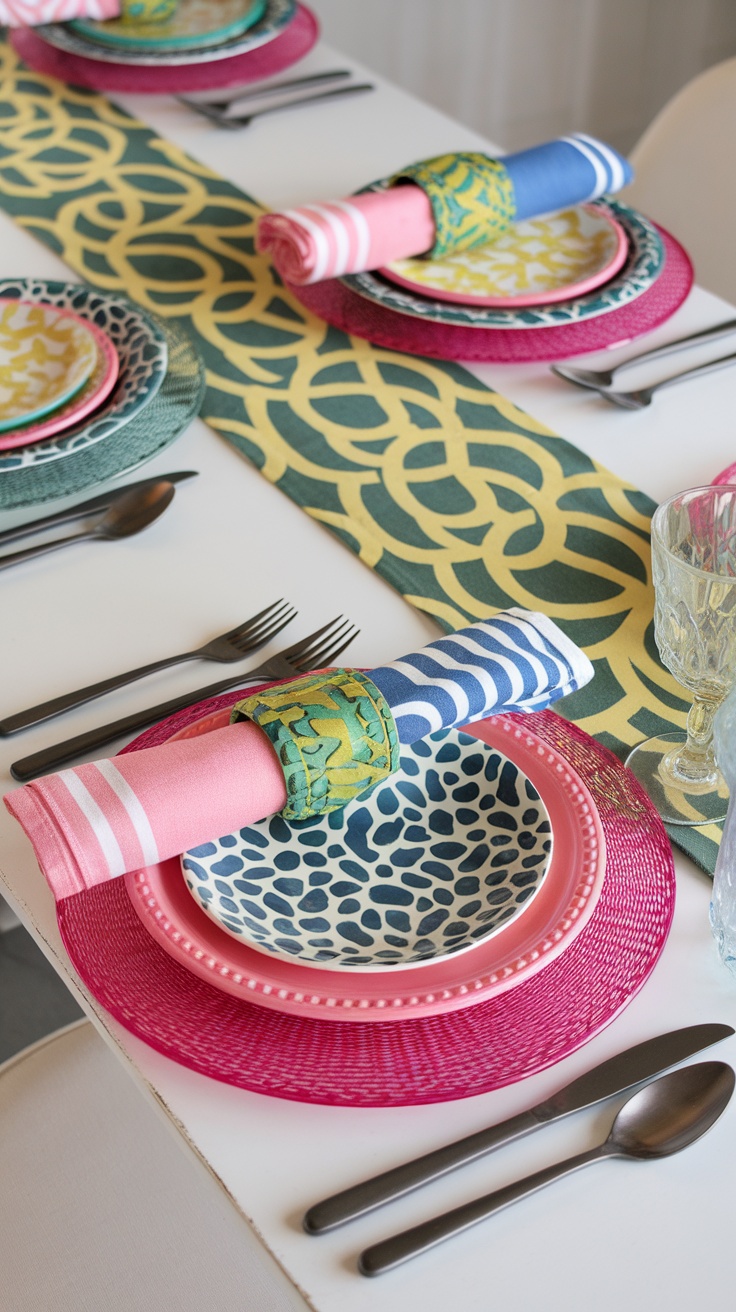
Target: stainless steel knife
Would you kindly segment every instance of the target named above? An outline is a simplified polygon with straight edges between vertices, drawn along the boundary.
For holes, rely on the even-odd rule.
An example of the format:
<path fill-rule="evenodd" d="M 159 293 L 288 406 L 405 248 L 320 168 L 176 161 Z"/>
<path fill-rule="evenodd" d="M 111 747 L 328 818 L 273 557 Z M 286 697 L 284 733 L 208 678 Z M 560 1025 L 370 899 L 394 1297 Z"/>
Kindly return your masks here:
<path fill-rule="evenodd" d="M 734 1028 L 727 1024 L 711 1023 L 686 1027 L 654 1037 L 630 1048 L 599 1065 L 533 1108 L 353 1186 L 311 1207 L 303 1218 L 304 1229 L 312 1235 L 326 1232 L 486 1154 L 546 1124 L 628 1090 L 636 1085 L 647 1081 L 692 1055 L 734 1034 Z"/>
<path fill-rule="evenodd" d="M 164 481 L 174 484 L 196 476 L 198 472 L 191 470 L 157 475 L 136 482 L 118 486 L 86 501 L 15 527 L 0 531 L 0 545 L 4 545 L 50 528 L 59 526 L 90 515 L 107 510 L 118 498 L 134 489 L 142 488 L 147 484 Z"/>

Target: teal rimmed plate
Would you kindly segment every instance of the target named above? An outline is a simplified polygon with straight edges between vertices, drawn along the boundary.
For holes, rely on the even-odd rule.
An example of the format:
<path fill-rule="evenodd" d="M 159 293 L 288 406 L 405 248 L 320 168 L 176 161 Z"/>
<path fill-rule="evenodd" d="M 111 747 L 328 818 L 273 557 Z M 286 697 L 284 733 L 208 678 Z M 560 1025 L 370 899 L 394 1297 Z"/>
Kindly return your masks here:
<path fill-rule="evenodd" d="M 103 21 L 76 19 L 69 23 L 70 28 L 93 42 L 134 51 L 167 52 L 214 46 L 243 34 L 262 18 L 266 7 L 266 0 L 179 0 L 176 10 L 168 20 L 157 23 L 145 22 L 129 18 L 122 18 Z"/>
<path fill-rule="evenodd" d="M 0 506 L 3 480 L 9 473 L 48 464 L 88 448 L 129 422 L 152 401 L 164 380 L 169 359 L 166 330 L 152 317 L 122 297 L 98 291 L 83 284 L 35 279 L 0 280 L 0 298 L 17 299 L 39 305 L 70 311 L 87 322 L 110 342 L 118 358 L 118 373 L 115 385 L 103 404 L 91 414 L 58 434 L 0 454 Z"/>
<path fill-rule="evenodd" d="M 167 67 L 196 64 L 240 56 L 270 42 L 282 34 L 297 13 L 297 0 L 267 0 L 265 9 L 260 19 L 244 32 L 215 44 L 193 45 L 182 51 L 134 50 L 100 43 L 73 29 L 70 23 L 39 24 L 34 30 L 43 41 L 70 54 L 97 61 L 136 66 Z"/>
<path fill-rule="evenodd" d="M 566 325 L 597 317 L 623 307 L 651 288 L 664 267 L 665 255 L 663 242 L 655 226 L 642 215 L 620 203 L 607 199 L 591 203 L 591 208 L 601 207 L 609 211 L 625 231 L 629 247 L 628 256 L 619 271 L 612 279 L 593 291 L 571 299 L 534 307 L 500 308 L 464 305 L 437 299 L 401 288 L 372 272 L 350 275 L 339 281 L 364 298 L 396 312 L 429 321 L 459 326 L 479 328 L 527 329 Z"/>
<path fill-rule="evenodd" d="M 205 389 L 204 366 L 190 338 L 174 323 L 148 316 L 162 335 L 165 343 L 168 362 L 165 375 L 156 394 L 131 420 L 115 428 L 91 445 L 67 450 L 63 459 L 6 469 L 0 479 L 0 511 L 32 506 L 78 493 L 132 471 L 160 453 L 184 431 L 199 412 Z M 25 448 L 17 452 L 7 452 L 3 458 L 20 457 L 31 448 Z"/>

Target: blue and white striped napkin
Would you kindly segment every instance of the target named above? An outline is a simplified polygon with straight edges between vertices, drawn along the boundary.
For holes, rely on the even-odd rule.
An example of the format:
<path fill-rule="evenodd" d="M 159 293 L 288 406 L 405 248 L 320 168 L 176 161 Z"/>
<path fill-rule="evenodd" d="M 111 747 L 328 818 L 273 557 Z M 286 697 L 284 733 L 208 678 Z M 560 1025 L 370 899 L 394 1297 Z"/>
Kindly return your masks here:
<path fill-rule="evenodd" d="M 401 742 L 412 743 L 439 729 L 465 724 L 495 713 L 538 711 L 588 683 L 595 672 L 586 655 L 544 614 L 513 608 L 439 639 L 420 650 L 371 671 L 369 676 L 382 693 L 392 710 Z"/>

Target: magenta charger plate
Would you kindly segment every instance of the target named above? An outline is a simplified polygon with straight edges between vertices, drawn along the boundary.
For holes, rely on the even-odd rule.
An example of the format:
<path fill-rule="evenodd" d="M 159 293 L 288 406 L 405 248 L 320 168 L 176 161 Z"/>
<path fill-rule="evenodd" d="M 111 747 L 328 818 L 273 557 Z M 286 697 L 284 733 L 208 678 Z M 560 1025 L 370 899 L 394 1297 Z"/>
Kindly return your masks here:
<path fill-rule="evenodd" d="M 117 93 L 182 94 L 244 84 L 276 75 L 304 57 L 316 42 L 319 32 L 318 20 L 306 6 L 298 5 L 294 17 L 282 32 L 272 40 L 240 55 L 204 63 L 158 67 L 130 65 L 84 58 L 53 47 L 36 34 L 32 28 L 21 28 L 12 33 L 10 39 L 18 55 L 34 70 L 68 83 L 109 94 Z"/>
<path fill-rule="evenodd" d="M 627 305 L 596 317 L 556 326 L 508 329 L 471 327 L 429 321 L 401 313 L 369 301 L 336 279 L 305 286 L 288 285 L 292 293 L 304 306 L 333 326 L 385 348 L 441 359 L 499 363 L 548 362 L 622 345 L 658 327 L 673 315 L 687 297 L 694 279 L 693 266 L 683 247 L 668 233 L 659 227 L 665 249 L 665 262 L 661 273 L 650 288 Z"/>
<path fill-rule="evenodd" d="M 581 1047 L 615 1019 L 647 981 L 663 950 L 674 913 L 675 881 L 671 847 L 662 823 L 638 783 L 609 750 L 552 711 L 517 718 L 520 724 L 561 753 L 586 783 L 596 803 L 605 835 L 607 862 L 602 891 L 589 922 L 562 955 L 537 974 L 501 996 L 446 1014 L 366 1025 L 283 1014 L 234 997 L 202 979 L 171 958 L 148 933 L 130 901 L 122 878 L 61 901 L 56 912 L 65 947 L 86 986 L 115 1019 L 154 1049 L 194 1071 L 235 1086 L 286 1099 L 332 1105 L 385 1107 L 454 1100 L 497 1089 L 548 1067 Z M 238 699 L 235 692 L 182 712 L 140 736 L 126 751 L 156 744 L 199 716 Z"/>

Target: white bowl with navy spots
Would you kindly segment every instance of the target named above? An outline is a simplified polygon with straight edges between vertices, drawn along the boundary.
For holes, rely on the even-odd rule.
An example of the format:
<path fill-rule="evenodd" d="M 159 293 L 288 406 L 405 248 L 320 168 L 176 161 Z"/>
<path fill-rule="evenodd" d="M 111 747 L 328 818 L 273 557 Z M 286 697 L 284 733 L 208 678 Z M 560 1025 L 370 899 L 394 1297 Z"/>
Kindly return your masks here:
<path fill-rule="evenodd" d="M 520 769 L 503 754 L 470 735 L 445 729 L 402 749 L 400 771 L 342 809 L 304 821 L 288 822 L 279 814 L 186 852 L 181 859 L 187 887 L 201 908 L 229 934 L 259 950 L 309 966 L 357 970 L 402 969 L 466 951 L 522 913 L 540 887 L 549 866 L 552 838 L 549 816 L 536 789 Z"/>

